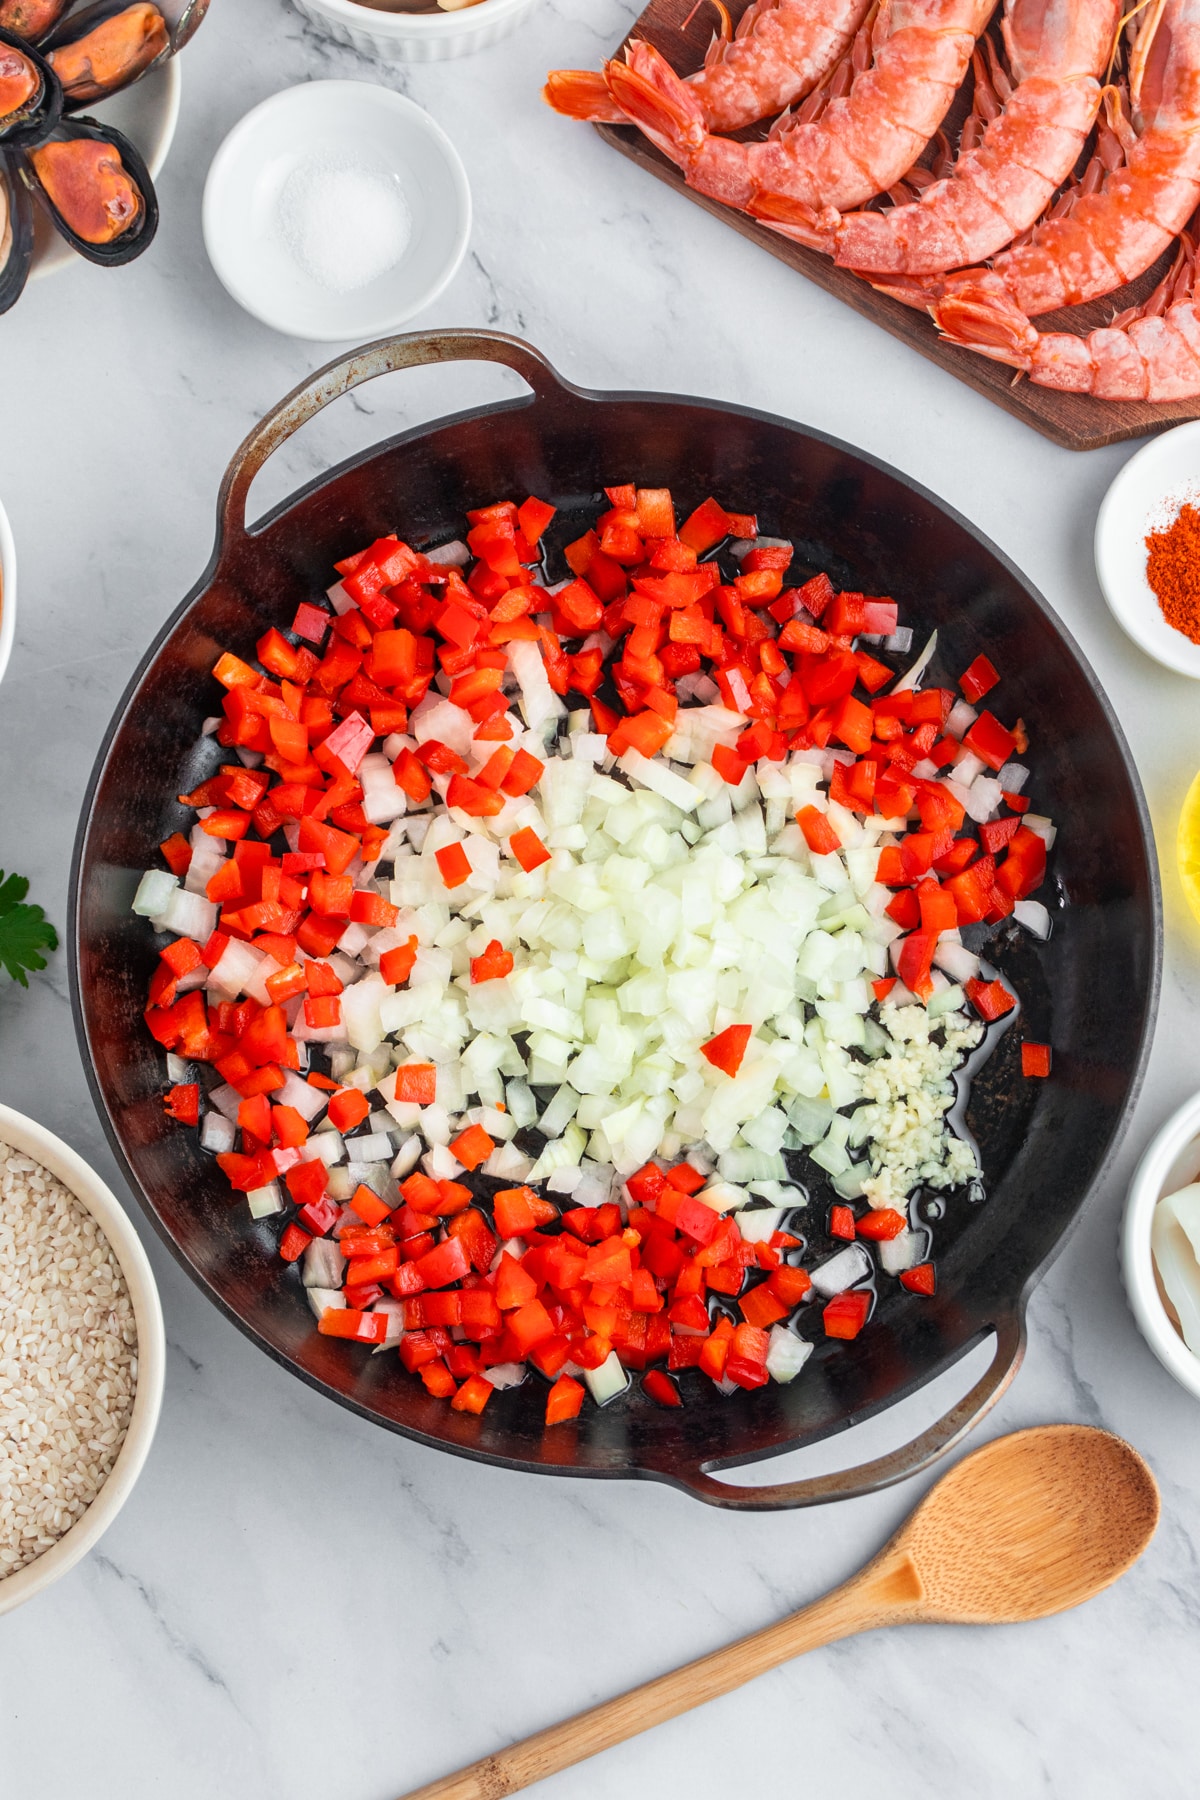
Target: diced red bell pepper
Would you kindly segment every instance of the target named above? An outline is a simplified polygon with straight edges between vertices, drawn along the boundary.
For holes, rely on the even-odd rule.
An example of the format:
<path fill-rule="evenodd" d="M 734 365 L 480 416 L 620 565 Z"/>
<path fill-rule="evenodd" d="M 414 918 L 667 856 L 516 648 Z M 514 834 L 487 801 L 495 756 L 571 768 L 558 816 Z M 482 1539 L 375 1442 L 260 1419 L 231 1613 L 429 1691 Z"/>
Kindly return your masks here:
<path fill-rule="evenodd" d="M 498 940 L 492 939 L 482 954 L 471 959 L 470 967 L 472 983 L 479 983 L 497 979 L 503 979 L 513 972 L 514 958 L 511 952 L 505 949 Z"/>
<path fill-rule="evenodd" d="M 582 1407 L 585 1391 L 583 1385 L 572 1377 L 564 1374 L 559 1376 L 551 1388 L 547 1397 L 545 1420 L 547 1426 L 565 1422 L 577 1417 Z"/>
<path fill-rule="evenodd" d="M 164 1100 L 164 1110 L 179 1123 L 191 1126 L 197 1125 L 199 1121 L 199 1087 L 197 1083 L 175 1084 L 169 1091 Z"/>
<path fill-rule="evenodd" d="M 970 665 L 960 679 L 959 684 L 965 698 L 973 705 L 995 686 L 1000 678 L 994 666 L 987 657 L 981 654 Z"/>
<path fill-rule="evenodd" d="M 844 1205 L 834 1205 L 831 1209 L 829 1227 L 830 1235 L 836 1238 L 853 1241 L 856 1235 L 855 1217 L 851 1207 Z"/>
<path fill-rule="evenodd" d="M 730 1026 L 701 1047 L 701 1053 L 709 1063 L 731 1077 L 736 1076 L 742 1063 L 752 1032 L 752 1026 L 739 1024 Z"/>
<path fill-rule="evenodd" d="M 452 890 L 460 886 L 469 879 L 471 872 L 471 865 L 462 843 L 456 841 L 437 850 L 435 856 L 446 887 Z"/>
<path fill-rule="evenodd" d="M 751 1325 L 765 1330 L 786 1316 L 791 1309 L 763 1282 L 752 1288 L 741 1297 L 739 1304 L 744 1319 Z"/>
<path fill-rule="evenodd" d="M 328 1116 L 332 1124 L 341 1132 L 349 1131 L 362 1122 L 370 1112 L 370 1105 L 364 1093 L 357 1088 L 346 1088 L 331 1096 L 328 1107 Z"/>
<path fill-rule="evenodd" d="M 1044 1078 L 1050 1075 L 1052 1054 L 1050 1046 L 1026 1041 L 1021 1045 L 1022 1071 L 1026 1078 Z"/>
<path fill-rule="evenodd" d="M 826 1304 L 822 1312 L 823 1329 L 828 1338 L 853 1339 L 859 1335 L 870 1311 L 871 1301 L 870 1293 L 855 1288 L 833 1296 Z"/>
<path fill-rule="evenodd" d="M 292 1220 L 286 1227 L 280 1240 L 279 1249 L 280 1257 L 286 1262 L 295 1262 L 304 1252 L 313 1239 Z"/>
<path fill-rule="evenodd" d="M 419 946 L 415 935 L 409 937 L 407 943 L 385 951 L 380 955 L 379 970 L 384 982 L 391 986 L 398 986 L 408 981 L 414 966 Z"/>
<path fill-rule="evenodd" d="M 857 1221 L 858 1236 L 872 1242 L 887 1241 L 897 1236 L 907 1228 L 907 1221 L 902 1213 L 893 1208 L 872 1208 Z"/>
<path fill-rule="evenodd" d="M 509 848 L 511 853 L 525 871 L 530 872 L 550 860 L 550 853 L 537 834 L 531 827 L 524 827 L 512 834 L 509 840 Z"/>
<path fill-rule="evenodd" d="M 998 771 L 1013 757 L 1017 747 L 1017 739 L 986 709 L 973 724 L 963 738 L 964 746 L 975 753 L 994 771 Z"/>
<path fill-rule="evenodd" d="M 902 1272 L 899 1278 L 902 1285 L 909 1291 L 928 1296 L 934 1294 L 936 1290 L 935 1268 L 932 1262 L 925 1262 Z"/>
<path fill-rule="evenodd" d="M 434 1064 L 414 1062 L 401 1065 L 396 1071 L 394 1096 L 397 1102 L 426 1106 L 436 1103 L 436 1068 Z"/>
<path fill-rule="evenodd" d="M 931 975 L 933 954 L 937 943 L 937 933 L 923 930 L 911 931 L 900 943 L 896 960 L 897 973 L 901 982 L 921 1001 L 927 1003 L 934 991 Z"/>
<path fill-rule="evenodd" d="M 542 1200 L 531 1188 L 524 1186 L 498 1191 L 493 1198 L 492 1207 L 497 1230 L 502 1238 L 520 1237 L 531 1231 L 537 1230 L 558 1218 L 558 1211 L 550 1202 Z"/>
<path fill-rule="evenodd" d="M 492 1139 L 482 1126 L 475 1124 L 468 1127 L 450 1142 L 449 1147 L 452 1153 L 465 1168 L 474 1170 L 490 1156 L 495 1146 Z"/>
<path fill-rule="evenodd" d="M 415 1266 L 429 1288 L 439 1288 L 460 1279 L 470 1272 L 470 1262 L 466 1251 L 460 1239 L 449 1237 L 431 1251 L 415 1260 Z"/>
<path fill-rule="evenodd" d="M 825 814 L 812 804 L 801 807 L 795 815 L 809 849 L 813 854 L 824 855 L 834 852 L 841 848 L 841 841 Z"/>
<path fill-rule="evenodd" d="M 990 1023 L 1012 1010 L 1016 1003 L 1014 997 L 998 978 L 988 983 L 976 978 L 965 982 L 964 987 L 968 997 L 982 1018 Z"/>
<path fill-rule="evenodd" d="M 679 1408 L 684 1404 L 678 1388 L 668 1375 L 660 1370 L 650 1370 L 643 1376 L 642 1385 L 649 1398 L 659 1405 L 668 1408 Z"/>
<path fill-rule="evenodd" d="M 361 1311 L 350 1307 L 326 1309 L 317 1324 L 320 1334 L 370 1344 L 382 1344 L 385 1340 L 388 1321 L 387 1314 Z"/>

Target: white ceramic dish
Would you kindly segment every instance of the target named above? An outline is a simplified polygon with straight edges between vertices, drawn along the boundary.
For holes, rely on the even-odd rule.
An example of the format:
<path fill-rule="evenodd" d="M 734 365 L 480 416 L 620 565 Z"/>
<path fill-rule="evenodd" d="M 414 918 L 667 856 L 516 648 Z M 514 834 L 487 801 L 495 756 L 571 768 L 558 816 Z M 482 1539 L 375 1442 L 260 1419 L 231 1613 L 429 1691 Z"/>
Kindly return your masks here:
<path fill-rule="evenodd" d="M 17 578 L 15 546 L 8 520 L 2 506 L 0 506 L 0 680 L 2 680 L 10 658 L 15 636 L 17 589 Z"/>
<path fill-rule="evenodd" d="M 1167 623 L 1146 577 L 1145 533 L 1169 523 L 1186 500 L 1200 504 L 1200 421 L 1184 424 L 1155 438 L 1127 462 L 1111 485 L 1100 508 L 1095 531 L 1095 560 L 1100 585 L 1114 617 L 1136 644 L 1162 665 L 1194 679 L 1200 679 L 1200 647 Z"/>
<path fill-rule="evenodd" d="M 1128 1299 L 1139 1328 L 1156 1357 L 1184 1388 L 1200 1400 L 1200 1360 L 1188 1349 L 1168 1313 L 1160 1291 L 1151 1253 L 1151 1226 L 1157 1200 L 1195 1180 L 1200 1169 L 1200 1094 L 1181 1107 L 1161 1128 L 1141 1158 L 1130 1185 L 1122 1229 L 1122 1271 Z"/>
<path fill-rule="evenodd" d="M 89 109 L 89 116 L 110 124 L 127 136 L 143 156 L 152 178 L 156 181 L 165 163 L 176 131 L 181 102 L 182 84 L 180 57 L 175 57 L 108 101 Z M 39 206 L 36 212 L 35 247 L 29 279 L 34 280 L 84 260 L 58 235 Z"/>
<path fill-rule="evenodd" d="M 129 1428 L 111 1473 L 91 1506 L 53 1547 L 23 1569 L 0 1580 L 0 1616 L 42 1592 L 73 1568 L 96 1544 L 126 1502 L 146 1460 L 159 1418 L 165 1374 L 165 1337 L 160 1303 L 150 1264 L 131 1223 L 112 1192 L 71 1148 L 37 1123 L 0 1104 L 0 1140 L 35 1159 L 57 1176 L 76 1196 L 101 1226 L 125 1276 L 136 1320 L 138 1368 L 136 1395 Z"/>
<path fill-rule="evenodd" d="M 356 0 L 293 0 L 298 10 L 326 35 L 367 55 L 385 60 L 425 62 L 443 60 L 484 49 L 512 32 L 538 4 L 538 0 L 486 0 L 454 12 L 417 14 L 365 5 Z"/>
<path fill-rule="evenodd" d="M 204 240 L 215 271 L 232 297 L 257 319 L 288 335 L 319 342 L 355 341 L 386 335 L 434 301 L 457 271 L 469 241 L 472 207 L 466 174 L 456 150 L 440 127 L 412 101 L 388 89 L 351 80 L 307 83 L 278 93 L 244 116 L 217 151 L 206 182 L 203 210 Z M 315 280 L 294 257 L 279 221 L 280 202 L 290 178 L 307 165 L 318 171 L 350 163 L 397 184 L 411 217 L 411 237 L 397 263 L 364 286 L 339 293 Z"/>

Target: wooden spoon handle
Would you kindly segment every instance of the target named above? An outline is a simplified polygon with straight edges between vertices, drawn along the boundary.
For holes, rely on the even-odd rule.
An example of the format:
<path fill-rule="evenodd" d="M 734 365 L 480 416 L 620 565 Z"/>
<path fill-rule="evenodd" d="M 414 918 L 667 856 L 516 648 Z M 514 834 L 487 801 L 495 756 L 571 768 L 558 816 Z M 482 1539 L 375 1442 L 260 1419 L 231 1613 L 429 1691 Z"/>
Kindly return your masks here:
<path fill-rule="evenodd" d="M 784 1620 L 540 1732 L 443 1779 L 437 1780 L 405 1796 L 403 1800 L 498 1800 L 736 1688 L 783 1662 L 821 1645 L 901 1619 L 920 1598 L 920 1583 L 908 1558 L 885 1554 L 844 1586 Z"/>

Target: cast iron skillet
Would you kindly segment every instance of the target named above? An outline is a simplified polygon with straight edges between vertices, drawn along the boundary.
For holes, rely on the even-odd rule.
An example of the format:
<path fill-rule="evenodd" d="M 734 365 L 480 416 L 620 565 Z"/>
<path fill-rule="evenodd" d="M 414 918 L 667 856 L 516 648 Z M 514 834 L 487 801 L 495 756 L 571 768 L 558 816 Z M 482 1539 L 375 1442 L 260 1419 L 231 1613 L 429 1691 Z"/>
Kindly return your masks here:
<path fill-rule="evenodd" d="M 397 336 L 329 366 L 282 403 L 241 445 L 221 486 L 217 543 L 209 569 L 160 633 L 120 704 L 95 768 L 78 834 L 73 871 L 73 993 L 77 1026 L 112 1147 L 156 1227 L 200 1287 L 263 1349 L 307 1382 L 368 1418 L 425 1443 L 504 1466 L 550 1473 L 666 1480 L 711 1503 L 741 1510 L 796 1506 L 868 1492 L 921 1470 L 963 1436 L 1010 1382 L 1023 1353 L 1025 1300 L 1106 1167 L 1140 1084 L 1154 1016 L 1160 967 L 1160 908 L 1150 828 L 1135 771 L 1115 718 L 1091 671 L 1044 601 L 989 542 L 915 483 L 833 439 L 760 412 L 671 396 L 589 393 L 563 381 L 529 345 L 487 332 Z M 389 1357 L 371 1357 L 317 1334 L 291 1271 L 273 1255 L 274 1221 L 254 1226 L 192 1134 L 163 1118 L 164 1061 L 139 1017 L 156 952 L 148 925 L 128 910 L 141 871 L 156 864 L 157 843 L 189 818 L 171 799 L 204 770 L 195 750 L 203 716 L 216 709 L 210 667 L 224 647 L 248 657 L 268 624 L 288 624 L 298 599 L 326 587 L 332 563 L 393 526 L 420 548 L 459 534 L 465 508 L 533 492 L 581 518 L 606 482 L 668 485 L 685 511 L 710 493 L 759 515 L 762 532 L 795 540 L 799 566 L 828 569 L 838 587 L 893 595 L 918 629 L 937 626 L 942 670 L 955 677 L 982 651 L 1005 673 L 1001 713 L 1023 715 L 1030 732 L 1037 801 L 1062 827 L 1050 868 L 1055 930 L 1044 946 L 1014 928 L 999 933 L 988 953 L 1019 987 L 1028 1036 L 1054 1044 L 1053 1079 L 1023 1082 L 1013 1030 L 976 1080 L 969 1118 L 985 1162 L 987 1199 L 953 1196 L 937 1234 L 939 1293 L 919 1299 L 890 1281 L 867 1331 L 852 1345 L 822 1344 L 797 1382 L 727 1397 L 693 1374 L 682 1411 L 664 1413 L 635 1388 L 604 1411 L 589 1407 L 574 1424 L 543 1429 L 541 1380 L 501 1395 L 479 1416 L 453 1412 Z M 250 532 L 244 520 L 249 483 L 271 452 L 332 399 L 384 371 L 460 359 L 503 362 L 527 380 L 532 393 L 395 438 L 309 485 Z M 811 1443 L 881 1410 L 942 1372 L 991 1331 L 997 1339 L 989 1372 L 944 1418 L 900 1451 L 841 1473 L 754 1490 L 723 1483 L 710 1472 Z"/>

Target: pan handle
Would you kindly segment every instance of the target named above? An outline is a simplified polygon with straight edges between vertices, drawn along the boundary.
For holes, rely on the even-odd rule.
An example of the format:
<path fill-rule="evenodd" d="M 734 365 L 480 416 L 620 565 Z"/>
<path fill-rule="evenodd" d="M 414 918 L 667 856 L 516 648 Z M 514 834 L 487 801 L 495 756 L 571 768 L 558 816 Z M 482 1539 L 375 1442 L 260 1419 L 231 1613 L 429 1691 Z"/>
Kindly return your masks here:
<path fill-rule="evenodd" d="M 701 1463 L 690 1469 L 676 1463 L 656 1465 L 652 1472 L 709 1504 L 729 1510 L 752 1512 L 795 1508 L 866 1495 L 909 1478 L 925 1470 L 964 1439 L 1003 1394 L 1020 1366 L 1027 1341 L 1023 1306 L 994 1320 L 996 1343 L 992 1363 L 976 1385 L 940 1419 L 906 1445 L 882 1457 L 844 1471 L 761 1488 L 742 1488 L 710 1476 Z"/>
<path fill-rule="evenodd" d="M 477 329 L 464 329 L 447 332 L 421 332 L 398 335 L 367 346 L 325 366 L 285 397 L 249 434 L 233 456 L 222 482 L 218 502 L 220 549 L 246 534 L 246 502 L 252 482 L 271 454 L 333 400 L 380 375 L 438 362 L 487 361 L 504 364 L 525 379 L 538 399 L 567 385 L 540 353 L 521 339 Z"/>

